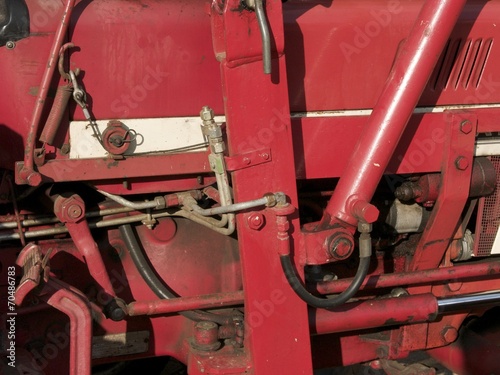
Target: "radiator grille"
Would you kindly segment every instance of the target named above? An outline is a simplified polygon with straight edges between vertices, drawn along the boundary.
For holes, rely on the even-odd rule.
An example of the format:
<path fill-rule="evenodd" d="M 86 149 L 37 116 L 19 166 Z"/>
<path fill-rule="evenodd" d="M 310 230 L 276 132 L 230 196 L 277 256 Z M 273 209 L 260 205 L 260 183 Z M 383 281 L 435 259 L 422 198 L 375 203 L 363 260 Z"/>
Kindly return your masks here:
<path fill-rule="evenodd" d="M 496 170 L 497 178 L 496 187 L 494 193 L 489 196 L 481 198 L 479 201 L 478 212 L 478 219 L 476 225 L 475 248 L 474 254 L 477 256 L 489 256 L 499 228 L 500 222 L 500 156 L 492 156 L 491 161 Z"/>

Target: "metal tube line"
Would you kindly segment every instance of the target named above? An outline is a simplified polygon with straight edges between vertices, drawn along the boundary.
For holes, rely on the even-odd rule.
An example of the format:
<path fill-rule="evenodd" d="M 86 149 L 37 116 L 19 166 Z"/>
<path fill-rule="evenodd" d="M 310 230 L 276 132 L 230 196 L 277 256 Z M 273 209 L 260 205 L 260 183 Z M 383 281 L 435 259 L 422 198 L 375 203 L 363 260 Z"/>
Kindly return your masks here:
<path fill-rule="evenodd" d="M 500 273 L 500 262 L 496 261 L 488 261 L 479 263 L 461 265 L 457 266 L 428 270 L 377 275 L 371 275 L 365 278 L 360 290 L 367 290 L 381 288 L 388 288 L 409 285 L 425 285 L 442 282 L 484 277 L 494 277 Z M 317 291 L 322 294 L 333 294 L 342 292 L 352 281 L 352 278 L 318 283 Z"/>
<path fill-rule="evenodd" d="M 127 305 L 128 315 L 132 316 L 145 315 L 156 315 L 173 313 L 190 310 L 216 308 L 239 305 L 243 305 L 244 301 L 244 291 L 237 291 L 235 292 L 231 292 L 215 294 L 195 296 L 191 297 L 182 297 L 170 299 L 164 299 L 152 301 L 139 301 L 133 302 Z"/>
<path fill-rule="evenodd" d="M 224 206 L 214 207 L 216 208 L 203 209 L 196 205 L 194 205 L 191 207 L 195 212 L 200 214 L 203 216 L 211 216 L 215 215 L 231 213 L 257 207 L 266 205 L 266 206 L 270 204 L 270 200 L 267 195 L 265 197 L 249 201 L 231 204 Z"/>
<path fill-rule="evenodd" d="M 378 210 L 369 204 L 401 137 L 442 51 L 454 27 L 467 0 L 426 0 L 406 41 L 399 52 L 383 91 L 368 120 L 364 130 L 326 208 L 318 230 L 326 229 L 339 220 L 354 226 L 360 220 L 372 222 L 378 218 Z"/>

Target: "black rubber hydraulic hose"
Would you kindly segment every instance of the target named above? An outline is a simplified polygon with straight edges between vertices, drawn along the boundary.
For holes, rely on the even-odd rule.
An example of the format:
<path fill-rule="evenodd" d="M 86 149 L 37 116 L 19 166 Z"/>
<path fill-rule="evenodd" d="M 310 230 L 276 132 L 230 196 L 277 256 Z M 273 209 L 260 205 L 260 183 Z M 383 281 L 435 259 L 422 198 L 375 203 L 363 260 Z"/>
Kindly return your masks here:
<path fill-rule="evenodd" d="M 371 245 L 371 237 L 369 231 L 363 231 L 360 235 L 359 242 L 360 260 L 356 274 L 352 282 L 347 289 L 338 295 L 331 298 L 323 298 L 317 297 L 308 292 L 299 279 L 296 274 L 289 254 L 279 256 L 283 271 L 291 287 L 301 299 L 309 305 L 316 308 L 323 308 L 327 309 L 339 306 L 343 304 L 353 297 L 358 291 L 367 275 L 370 263 L 370 259 L 372 250 Z"/>
<path fill-rule="evenodd" d="M 120 233 L 128 249 L 132 259 L 139 273 L 146 283 L 159 298 L 166 299 L 172 299 L 179 298 L 173 292 L 168 289 L 156 275 L 150 266 L 138 242 L 133 229 L 130 224 L 119 226 Z M 228 324 L 230 318 L 225 316 L 206 312 L 198 310 L 190 311 L 179 312 L 179 314 L 193 321 L 212 321 L 221 325 Z"/>
<path fill-rule="evenodd" d="M 353 297 L 359 289 L 367 274 L 370 263 L 370 258 L 366 257 L 360 258 L 360 261 L 357 272 L 352 282 L 347 289 L 340 294 L 332 298 L 320 298 L 313 295 L 306 290 L 295 273 L 291 260 L 289 255 L 282 255 L 280 258 L 282 268 L 289 283 L 299 297 L 310 306 L 317 308 L 324 308 L 326 309 L 336 307 L 343 304 Z"/>

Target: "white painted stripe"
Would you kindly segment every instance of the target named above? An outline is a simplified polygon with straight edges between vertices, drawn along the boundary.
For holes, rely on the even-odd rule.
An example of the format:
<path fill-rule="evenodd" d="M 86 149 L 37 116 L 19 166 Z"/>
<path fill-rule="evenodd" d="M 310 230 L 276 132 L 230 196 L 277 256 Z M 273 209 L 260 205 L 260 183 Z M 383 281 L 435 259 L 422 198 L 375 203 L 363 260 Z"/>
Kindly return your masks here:
<path fill-rule="evenodd" d="M 120 120 L 124 125 L 133 130 L 138 134 L 136 143 L 132 145 L 130 149 L 124 154 L 127 155 L 162 152 L 174 149 L 186 147 L 202 143 L 205 141 L 201 130 L 201 120 L 197 117 L 178 117 L 176 118 L 132 119 Z M 91 158 L 100 158 L 105 157 L 109 154 L 101 145 L 94 135 L 93 131 L 86 121 L 74 121 L 70 123 L 70 158 L 74 159 Z M 97 123 L 100 134 L 106 129 L 109 120 L 98 120 Z M 224 121 L 224 117 L 217 117 L 214 119 L 218 122 Z M 191 151 L 199 151 L 199 149 Z"/>

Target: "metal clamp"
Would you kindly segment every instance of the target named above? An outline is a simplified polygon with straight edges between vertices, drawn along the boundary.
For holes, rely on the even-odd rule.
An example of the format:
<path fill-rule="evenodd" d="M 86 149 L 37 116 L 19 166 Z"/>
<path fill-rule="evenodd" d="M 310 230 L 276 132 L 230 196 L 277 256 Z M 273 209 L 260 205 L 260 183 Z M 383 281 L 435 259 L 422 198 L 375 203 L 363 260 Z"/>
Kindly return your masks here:
<path fill-rule="evenodd" d="M 79 86 L 77 81 L 75 72 L 74 72 L 70 70 L 69 73 L 70 77 L 73 87 L 73 97 L 75 101 L 82 109 L 84 115 L 87 120 L 91 122 L 92 121 L 89 110 L 88 110 L 86 102 L 86 94 L 84 90 Z"/>

